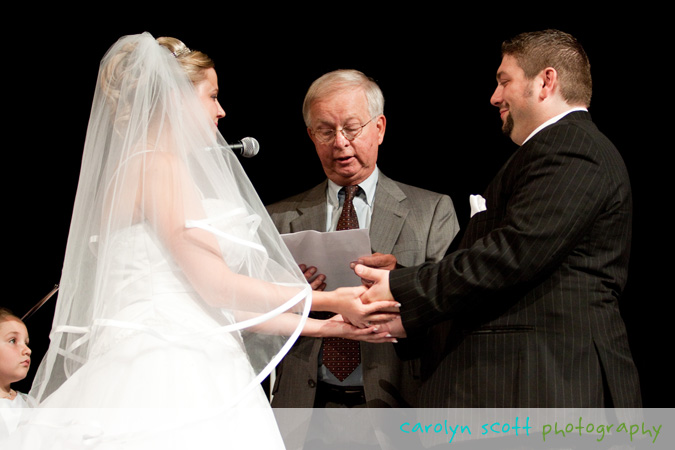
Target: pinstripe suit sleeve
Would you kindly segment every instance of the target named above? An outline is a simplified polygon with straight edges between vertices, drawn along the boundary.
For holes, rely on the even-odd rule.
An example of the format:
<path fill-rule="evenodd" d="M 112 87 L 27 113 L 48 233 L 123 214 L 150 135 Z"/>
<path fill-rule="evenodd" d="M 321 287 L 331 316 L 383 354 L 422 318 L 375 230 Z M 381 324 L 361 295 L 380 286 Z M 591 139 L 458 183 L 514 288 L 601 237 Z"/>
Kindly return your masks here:
<path fill-rule="evenodd" d="M 424 330 L 430 325 L 451 318 L 469 307 L 479 309 L 483 303 L 502 293 L 516 290 L 548 277 L 588 234 L 601 213 L 613 207 L 609 203 L 616 200 L 617 181 L 612 168 L 595 136 L 582 126 L 552 126 L 538 134 L 514 154 L 485 192 L 488 210 L 473 217 L 469 224 L 461 249 L 447 256 L 438 264 L 428 264 L 391 272 L 390 285 L 395 298 L 403 303 L 402 317 L 405 328 L 411 333 Z M 615 255 L 611 258 L 627 258 L 627 255 Z"/>

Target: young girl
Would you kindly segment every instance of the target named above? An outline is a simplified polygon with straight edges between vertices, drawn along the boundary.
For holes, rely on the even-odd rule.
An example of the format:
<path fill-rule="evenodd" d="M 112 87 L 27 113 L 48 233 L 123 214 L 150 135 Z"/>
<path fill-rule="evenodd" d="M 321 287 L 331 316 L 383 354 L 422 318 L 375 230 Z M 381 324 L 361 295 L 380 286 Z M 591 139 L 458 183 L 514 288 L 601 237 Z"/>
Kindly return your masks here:
<path fill-rule="evenodd" d="M 11 384 L 25 378 L 30 367 L 31 357 L 31 351 L 28 346 L 29 340 L 28 332 L 24 323 L 7 308 L 0 307 L 0 438 L 13 432 L 16 427 L 21 416 L 19 408 L 23 408 L 35 406 L 35 401 L 29 396 L 11 388 Z"/>

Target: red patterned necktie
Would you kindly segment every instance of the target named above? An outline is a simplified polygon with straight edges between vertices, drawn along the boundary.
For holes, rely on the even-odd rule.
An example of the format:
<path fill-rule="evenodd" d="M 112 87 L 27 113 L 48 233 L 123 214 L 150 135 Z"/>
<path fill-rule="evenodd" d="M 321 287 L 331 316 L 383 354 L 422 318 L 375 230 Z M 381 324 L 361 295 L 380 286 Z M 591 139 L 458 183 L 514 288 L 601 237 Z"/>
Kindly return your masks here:
<path fill-rule="evenodd" d="M 352 373 L 360 363 L 360 349 L 359 342 L 342 338 L 330 337 L 323 339 L 323 363 L 328 369 L 338 380 L 342 381 Z M 353 205 L 353 199 L 359 188 L 358 186 L 346 186 L 342 188 L 345 195 L 342 212 L 339 218 L 336 230 L 359 229 L 358 218 Z"/>

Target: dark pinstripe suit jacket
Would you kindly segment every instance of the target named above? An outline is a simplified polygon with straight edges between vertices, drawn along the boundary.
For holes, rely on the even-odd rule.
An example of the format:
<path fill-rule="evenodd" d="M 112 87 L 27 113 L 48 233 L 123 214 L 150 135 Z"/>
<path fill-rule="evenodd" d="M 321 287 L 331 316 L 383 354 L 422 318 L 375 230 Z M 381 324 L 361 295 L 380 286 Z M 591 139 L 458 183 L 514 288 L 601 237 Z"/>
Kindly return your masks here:
<path fill-rule="evenodd" d="M 375 252 L 395 254 L 400 265 L 407 267 L 430 261 L 439 261 L 445 254 L 452 240 L 459 230 L 454 208 L 450 197 L 393 181 L 380 172 L 375 196 L 370 229 L 371 246 Z M 377 344 L 361 343 L 365 396 L 368 407 L 408 407 L 414 401 L 419 385 L 419 361 L 402 361 L 397 357 L 393 344 Z M 321 348 L 321 339 L 300 337 L 278 368 L 273 401 L 273 407 L 313 407 L 316 389 L 319 353 Z M 323 183 L 303 193 L 269 206 L 268 210 L 280 233 L 286 233 L 307 230 L 326 231 L 326 194 L 327 182 Z"/>
<path fill-rule="evenodd" d="M 390 272 L 391 291 L 402 304 L 402 321 L 410 336 L 419 334 L 435 323 L 424 346 L 420 407 L 599 407 L 612 404 L 617 407 L 639 407 L 641 402 L 638 377 L 628 344 L 625 327 L 619 313 L 618 300 L 626 281 L 631 237 L 631 191 L 626 167 L 614 145 L 595 127 L 588 112 L 574 112 L 536 134 L 514 153 L 484 192 L 487 210 L 471 218 L 459 249 L 437 263 Z"/>

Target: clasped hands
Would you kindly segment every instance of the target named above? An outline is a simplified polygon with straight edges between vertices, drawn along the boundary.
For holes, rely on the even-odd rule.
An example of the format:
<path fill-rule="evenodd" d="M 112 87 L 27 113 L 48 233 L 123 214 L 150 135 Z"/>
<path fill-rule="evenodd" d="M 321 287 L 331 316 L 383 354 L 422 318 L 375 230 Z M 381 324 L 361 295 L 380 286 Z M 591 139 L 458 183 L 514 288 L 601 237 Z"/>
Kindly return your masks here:
<path fill-rule="evenodd" d="M 352 264 L 352 269 L 362 278 L 362 286 L 339 288 L 325 296 L 320 309 L 332 311 L 338 314 L 329 320 L 347 323 L 363 330 L 358 333 L 361 337 L 367 332 L 392 339 L 382 340 L 376 342 L 394 342 L 397 337 L 407 337 L 401 322 L 399 304 L 393 297 L 389 289 L 389 271 L 396 267 L 396 258 L 389 254 L 374 253 L 373 255 L 361 258 Z M 317 275 L 317 268 L 300 265 L 301 269 L 305 275 L 313 290 L 318 291 L 325 289 L 325 277 L 321 274 Z"/>

